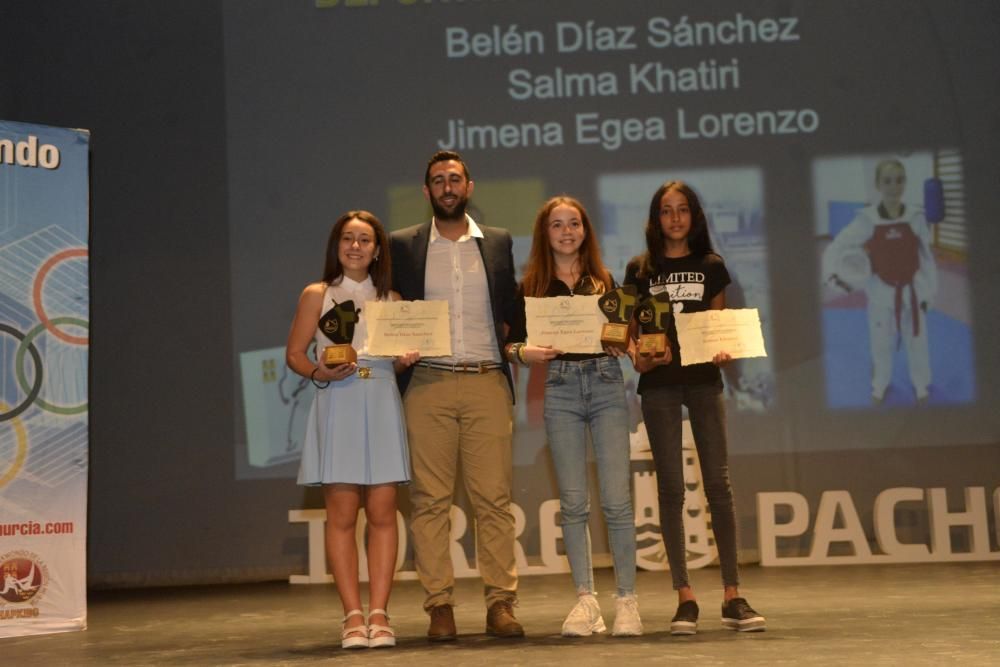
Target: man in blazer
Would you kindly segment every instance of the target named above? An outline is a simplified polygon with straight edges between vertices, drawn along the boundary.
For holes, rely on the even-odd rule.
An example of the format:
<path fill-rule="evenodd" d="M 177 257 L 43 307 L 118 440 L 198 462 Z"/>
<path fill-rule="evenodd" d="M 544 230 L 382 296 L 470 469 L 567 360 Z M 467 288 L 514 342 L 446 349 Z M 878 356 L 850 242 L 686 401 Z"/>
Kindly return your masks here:
<path fill-rule="evenodd" d="M 515 526 L 511 511 L 513 386 L 510 369 L 503 354 L 504 330 L 516 313 L 517 292 L 510 234 L 506 230 L 478 225 L 465 211 L 475 185 L 460 154 L 439 150 L 428 163 L 423 190 L 435 214 L 430 222 L 394 232 L 391 236 L 393 287 L 406 300 L 446 300 L 449 304 L 452 357 L 423 359 L 401 377 L 413 474 L 410 496 L 413 507 L 411 521 L 416 569 L 426 592 L 424 607 L 431 617 L 427 637 L 432 641 L 453 641 L 457 635 L 453 612 L 454 571 L 450 556 L 450 514 L 459 460 L 462 464 L 463 480 L 475 512 L 477 564 L 484 582 L 487 609 L 486 632 L 499 637 L 521 637 L 524 633 L 512 610 L 516 603 Z"/>

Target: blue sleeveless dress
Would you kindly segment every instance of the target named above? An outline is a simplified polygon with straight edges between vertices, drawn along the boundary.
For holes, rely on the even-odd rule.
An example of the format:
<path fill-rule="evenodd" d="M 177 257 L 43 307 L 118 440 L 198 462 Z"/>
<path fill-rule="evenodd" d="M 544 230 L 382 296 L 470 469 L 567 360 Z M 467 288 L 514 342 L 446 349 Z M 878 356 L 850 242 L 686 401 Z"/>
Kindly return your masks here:
<path fill-rule="evenodd" d="M 355 330 L 352 345 L 358 354 L 358 366 L 371 368 L 368 379 L 355 374 L 344 380 L 330 383 L 326 389 L 317 389 L 309 413 L 297 484 L 313 486 L 336 483 L 367 485 L 410 482 L 410 465 L 406 433 L 401 400 L 392 366 L 392 359 L 367 357 L 364 302 L 376 300 L 376 291 L 369 277 L 361 284 L 344 276 L 338 284 L 327 286 L 321 312 L 325 313 L 337 303 L 352 300 L 361 311 Z M 333 343 L 318 328 L 315 336 L 317 353 Z"/>

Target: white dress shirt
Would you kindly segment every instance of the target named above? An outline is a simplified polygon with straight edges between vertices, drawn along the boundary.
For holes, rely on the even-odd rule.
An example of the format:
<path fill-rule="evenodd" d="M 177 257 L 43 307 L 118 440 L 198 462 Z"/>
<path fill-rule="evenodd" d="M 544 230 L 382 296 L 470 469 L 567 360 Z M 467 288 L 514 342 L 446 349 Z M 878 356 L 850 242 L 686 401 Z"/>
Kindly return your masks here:
<path fill-rule="evenodd" d="M 483 238 L 483 233 L 473 219 L 467 215 L 468 230 L 455 242 L 438 234 L 436 221 L 432 219 L 425 272 L 425 300 L 447 300 L 449 309 L 452 356 L 433 359 L 447 363 L 491 361 L 501 361 L 498 349 L 484 262 L 475 238 Z"/>

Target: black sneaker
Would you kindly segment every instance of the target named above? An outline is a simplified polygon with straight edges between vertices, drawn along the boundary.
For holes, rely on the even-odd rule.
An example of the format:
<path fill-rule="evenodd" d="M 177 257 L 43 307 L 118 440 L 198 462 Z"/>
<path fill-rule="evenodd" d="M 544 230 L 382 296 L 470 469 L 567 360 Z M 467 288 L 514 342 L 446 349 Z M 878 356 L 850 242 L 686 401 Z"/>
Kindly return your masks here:
<path fill-rule="evenodd" d="M 697 603 L 693 600 L 689 600 L 680 604 L 671 622 L 670 629 L 671 635 L 696 635 L 699 610 Z"/>
<path fill-rule="evenodd" d="M 766 620 L 751 607 L 745 598 L 737 597 L 723 604 L 721 621 L 725 627 L 742 632 L 759 632 L 766 630 Z"/>

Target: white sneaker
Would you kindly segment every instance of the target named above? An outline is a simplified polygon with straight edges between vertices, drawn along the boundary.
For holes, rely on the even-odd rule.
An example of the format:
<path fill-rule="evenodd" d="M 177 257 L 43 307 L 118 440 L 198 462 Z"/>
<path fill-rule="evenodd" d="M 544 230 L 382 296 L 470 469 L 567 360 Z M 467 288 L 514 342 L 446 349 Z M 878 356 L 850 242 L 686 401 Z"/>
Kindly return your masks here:
<path fill-rule="evenodd" d="M 589 636 L 596 632 L 601 633 L 606 632 L 606 626 L 603 620 L 597 599 L 594 594 L 586 594 L 578 597 L 578 601 L 564 621 L 561 632 L 562 636 L 571 637 L 578 637 Z"/>
<path fill-rule="evenodd" d="M 616 596 L 616 614 L 612 632 L 612 635 L 620 637 L 627 636 L 639 636 L 643 634 L 643 628 L 639 614 L 637 599 L 635 594 L 628 594 L 623 596 Z"/>

